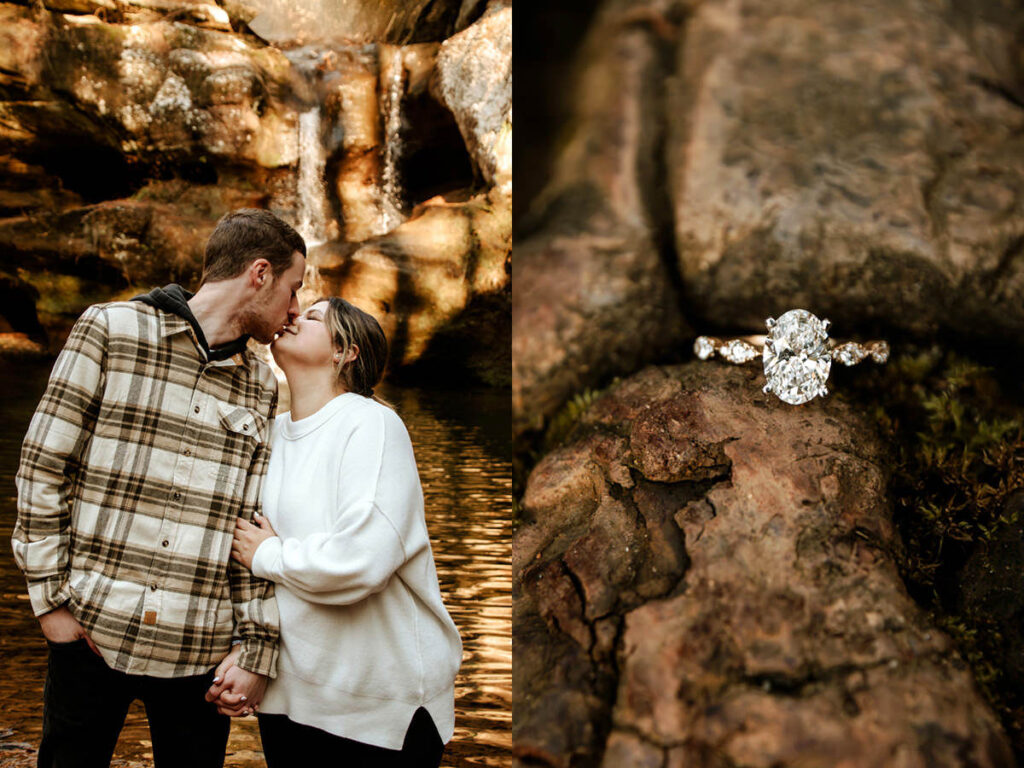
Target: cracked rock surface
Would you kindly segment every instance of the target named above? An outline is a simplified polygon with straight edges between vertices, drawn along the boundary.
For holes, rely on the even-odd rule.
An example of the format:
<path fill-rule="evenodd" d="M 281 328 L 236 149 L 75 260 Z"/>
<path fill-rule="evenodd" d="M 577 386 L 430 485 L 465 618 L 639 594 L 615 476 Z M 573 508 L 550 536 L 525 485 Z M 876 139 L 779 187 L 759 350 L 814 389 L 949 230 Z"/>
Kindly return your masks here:
<path fill-rule="evenodd" d="M 587 411 L 569 442 L 537 463 L 522 499 L 523 521 L 514 541 L 515 730 L 517 755 L 525 765 L 680 766 L 1013 766 L 1005 735 L 946 636 L 934 628 L 906 592 L 893 561 L 898 542 L 887 496 L 887 452 L 866 420 L 836 396 L 796 409 L 760 392 L 758 370 L 694 362 L 685 366 L 646 369 L 615 386 Z"/>

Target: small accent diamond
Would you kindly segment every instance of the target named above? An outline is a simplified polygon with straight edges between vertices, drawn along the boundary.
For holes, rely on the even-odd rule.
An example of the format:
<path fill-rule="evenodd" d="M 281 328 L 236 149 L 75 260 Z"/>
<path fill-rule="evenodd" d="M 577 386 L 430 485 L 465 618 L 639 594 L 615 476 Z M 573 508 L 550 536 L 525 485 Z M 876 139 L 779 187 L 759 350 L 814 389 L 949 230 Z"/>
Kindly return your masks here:
<path fill-rule="evenodd" d="M 873 347 L 870 351 L 871 356 L 873 361 L 877 363 L 885 363 L 889 358 L 890 352 L 890 348 L 887 342 L 883 341 L 879 341 L 874 343 Z"/>
<path fill-rule="evenodd" d="M 715 351 L 715 347 L 713 342 L 708 336 L 700 336 L 695 340 L 693 349 L 696 356 L 702 360 L 707 360 L 713 356 Z"/>
<path fill-rule="evenodd" d="M 719 353 L 722 357 L 730 362 L 740 364 L 747 362 L 758 356 L 759 352 L 754 346 L 747 342 L 739 339 L 735 339 L 728 342 L 719 348 Z"/>
<path fill-rule="evenodd" d="M 847 342 L 835 348 L 832 352 L 832 359 L 850 367 L 860 362 L 866 358 L 868 354 L 867 350 L 859 344 L 855 342 Z"/>

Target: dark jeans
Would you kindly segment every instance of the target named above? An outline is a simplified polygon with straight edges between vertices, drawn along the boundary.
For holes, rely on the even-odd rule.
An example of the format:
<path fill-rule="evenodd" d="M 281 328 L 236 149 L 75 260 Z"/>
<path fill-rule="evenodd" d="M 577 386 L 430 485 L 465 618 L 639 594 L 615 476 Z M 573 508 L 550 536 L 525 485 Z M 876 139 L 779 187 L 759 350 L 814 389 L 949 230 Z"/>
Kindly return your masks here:
<path fill-rule="evenodd" d="M 38 759 L 38 768 L 108 768 L 129 707 L 135 699 L 141 699 L 145 706 L 150 729 L 155 767 L 160 768 L 222 768 L 231 719 L 217 713 L 214 705 L 205 701 L 204 695 L 212 681 L 213 673 L 183 678 L 159 678 L 126 674 L 112 669 L 82 640 L 71 643 L 50 643 L 49 663 L 44 692 L 43 736 Z"/>
<path fill-rule="evenodd" d="M 268 768 L 307 768 L 311 766 L 329 768 L 335 766 L 339 768 L 437 768 L 440 764 L 444 745 L 427 710 L 420 707 L 415 713 L 409 726 L 401 750 L 390 750 L 334 735 L 311 726 L 296 723 L 284 715 L 266 714 L 259 713 L 258 717 L 264 754 Z"/>

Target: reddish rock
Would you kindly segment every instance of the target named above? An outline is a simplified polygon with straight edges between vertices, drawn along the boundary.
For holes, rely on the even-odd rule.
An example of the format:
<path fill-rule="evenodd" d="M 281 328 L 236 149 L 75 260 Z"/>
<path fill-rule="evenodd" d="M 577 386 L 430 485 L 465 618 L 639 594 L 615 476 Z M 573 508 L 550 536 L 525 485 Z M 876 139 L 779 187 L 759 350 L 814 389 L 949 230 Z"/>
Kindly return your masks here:
<path fill-rule="evenodd" d="M 899 543 L 887 496 L 887 452 L 866 420 L 836 396 L 801 407 L 788 406 L 761 392 L 759 371 L 707 362 L 648 369 L 615 386 L 586 412 L 570 443 L 542 459 L 531 474 L 522 502 L 524 519 L 514 543 L 516 739 L 518 755 L 552 765 L 779 766 L 1013 766 L 1013 758 L 1004 733 L 948 639 L 907 595 L 893 560 Z"/>

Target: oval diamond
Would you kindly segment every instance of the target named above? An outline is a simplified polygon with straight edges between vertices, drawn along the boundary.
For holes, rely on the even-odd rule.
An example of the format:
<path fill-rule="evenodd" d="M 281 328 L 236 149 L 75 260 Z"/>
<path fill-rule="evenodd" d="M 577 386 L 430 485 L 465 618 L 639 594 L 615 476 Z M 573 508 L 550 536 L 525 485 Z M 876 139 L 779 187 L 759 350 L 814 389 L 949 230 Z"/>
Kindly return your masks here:
<path fill-rule="evenodd" d="M 789 310 L 775 321 L 769 323 L 769 331 L 763 353 L 764 370 L 767 381 L 766 391 L 770 391 L 789 404 L 801 404 L 828 392 L 825 386 L 830 370 L 832 359 L 828 344 L 827 325 L 805 309 Z"/>

